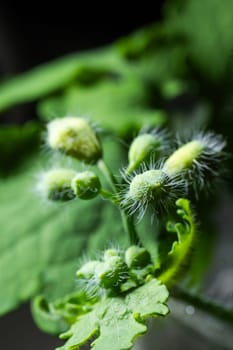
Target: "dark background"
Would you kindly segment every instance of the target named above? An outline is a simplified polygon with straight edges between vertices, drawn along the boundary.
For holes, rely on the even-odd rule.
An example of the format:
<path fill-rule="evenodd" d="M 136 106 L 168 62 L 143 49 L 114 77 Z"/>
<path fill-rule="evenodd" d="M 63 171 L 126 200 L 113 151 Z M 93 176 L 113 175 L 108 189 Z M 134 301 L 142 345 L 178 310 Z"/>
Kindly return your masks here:
<path fill-rule="evenodd" d="M 72 52 L 89 49 L 107 44 L 122 36 L 126 35 L 134 30 L 161 18 L 161 8 L 163 1 L 156 1 L 150 6 L 139 2 L 139 4 L 133 3 L 131 11 L 127 12 L 123 5 L 116 3 L 110 3 L 104 8 L 96 10 L 90 1 L 81 5 L 78 1 L 73 5 L 69 2 L 56 3 L 56 8 L 49 7 L 50 3 L 44 4 L 38 2 L 24 3 L 7 1 L 7 3 L 0 3 L 0 80 L 8 78 L 42 63 Z M 12 313 L 0 318 L 1 349 L 10 350 L 14 349 L 21 350 L 45 350 L 54 349 L 59 342 L 55 337 L 51 337 L 39 331 L 34 324 L 30 314 L 29 305 L 25 305 Z M 35 118 L 34 104 L 19 107 L 7 113 L 3 118 L 4 123 L 23 122 L 29 119 Z"/>

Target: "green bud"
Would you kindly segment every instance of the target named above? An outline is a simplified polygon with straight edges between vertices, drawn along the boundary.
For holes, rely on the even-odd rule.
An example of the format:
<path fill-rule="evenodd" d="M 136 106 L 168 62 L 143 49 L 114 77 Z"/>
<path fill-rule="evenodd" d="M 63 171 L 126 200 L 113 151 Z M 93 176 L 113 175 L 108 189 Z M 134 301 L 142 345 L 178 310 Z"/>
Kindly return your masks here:
<path fill-rule="evenodd" d="M 75 194 L 72 188 L 71 187 L 71 182 L 74 177 L 76 173 L 76 172 L 70 169 L 64 169 L 60 168 L 62 169 L 54 169 L 47 172 L 43 174 L 40 181 L 39 186 L 40 189 L 45 196 L 47 198 L 54 201 L 67 201 L 72 199 L 75 198 Z"/>
<path fill-rule="evenodd" d="M 86 200 L 91 199 L 95 197 L 99 194 L 101 188 L 101 184 L 99 179 L 97 175 L 94 173 L 90 171 L 85 171 L 76 174 L 72 181 L 72 188 L 75 194 L 78 198 Z"/>
<path fill-rule="evenodd" d="M 101 266 L 102 263 L 98 261 L 92 260 L 94 261 L 90 261 L 83 265 L 76 273 L 76 275 L 78 278 L 87 279 L 93 278 L 96 274 L 97 269 Z"/>
<path fill-rule="evenodd" d="M 115 249 L 107 249 L 106 251 L 105 249 L 104 256 L 104 260 L 107 261 L 113 257 L 118 256 L 119 256 L 119 251 Z"/>
<path fill-rule="evenodd" d="M 114 257 L 110 258 L 102 265 L 101 269 L 99 269 L 98 273 L 98 277 L 100 281 L 100 285 L 101 285 L 105 288 L 109 288 L 113 289 L 118 287 L 124 282 L 125 282 L 128 277 L 128 268 L 127 266 L 121 257 L 117 256 L 112 256 Z"/>
<path fill-rule="evenodd" d="M 163 182 L 164 176 L 163 172 L 160 170 L 149 170 L 137 175 L 133 178 L 129 188 L 128 197 L 130 200 L 138 202 L 142 200 L 146 197 L 148 201 L 153 198 L 160 193 L 163 186 Z"/>
<path fill-rule="evenodd" d="M 159 149 L 161 145 L 161 141 L 159 137 L 155 137 L 158 135 L 148 134 L 142 134 L 135 138 L 130 147 L 128 156 L 129 160 L 129 165 L 127 170 L 129 174 L 139 166 L 141 162 L 146 160 L 152 152 L 158 152 Z"/>
<path fill-rule="evenodd" d="M 194 160 L 200 156 L 204 148 L 202 142 L 198 140 L 188 142 L 179 148 L 168 158 L 164 164 L 163 168 L 167 175 L 174 175 L 192 166 Z"/>
<path fill-rule="evenodd" d="M 48 129 L 48 143 L 51 148 L 55 150 L 58 150 L 77 159 L 81 160 L 87 163 L 95 163 L 101 158 L 102 154 L 102 148 L 100 143 L 94 131 L 87 121 L 83 118 L 71 117 L 62 118 L 56 119 L 50 122 L 47 127 Z"/>
<path fill-rule="evenodd" d="M 125 259 L 126 263 L 129 268 L 143 268 L 147 266 L 147 265 L 151 263 L 151 260 L 150 253 L 144 248 L 136 246 L 132 246 L 128 248 L 125 253 Z"/>

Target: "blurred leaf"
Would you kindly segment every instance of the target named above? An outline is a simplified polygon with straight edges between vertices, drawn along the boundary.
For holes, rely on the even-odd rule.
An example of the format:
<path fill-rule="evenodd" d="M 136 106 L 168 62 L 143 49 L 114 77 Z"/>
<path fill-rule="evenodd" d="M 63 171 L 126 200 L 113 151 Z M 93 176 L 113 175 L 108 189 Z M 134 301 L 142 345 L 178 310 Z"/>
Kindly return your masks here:
<path fill-rule="evenodd" d="M 56 298 L 72 291 L 76 285 L 72 278 L 78 265 L 78 259 L 83 255 L 95 252 L 116 241 L 123 244 L 127 241 L 122 228 L 118 211 L 109 204 L 99 199 L 86 202 L 76 200 L 68 204 L 55 205 L 41 200 L 36 194 L 36 175 L 46 161 L 40 156 L 28 160 L 16 176 L 9 177 L 0 181 L 0 205 L 1 227 L 0 252 L 0 267 L 1 271 L 0 278 L 0 314 L 11 310 L 24 301 L 41 291 L 50 298 Z M 107 144 L 108 150 L 112 155 L 116 152 L 116 148 Z M 116 162 L 118 158 L 114 157 L 112 162 Z"/>
<path fill-rule="evenodd" d="M 101 122 L 108 129 L 113 130 L 125 135 L 132 128 L 140 129 L 143 124 L 161 124 L 165 119 L 164 113 L 159 110 L 163 105 L 159 91 L 167 81 L 178 78 L 184 75 L 185 67 L 184 61 L 185 57 L 182 46 L 167 43 L 163 27 L 154 25 L 137 32 L 109 47 L 80 54 L 72 55 L 38 67 L 11 80 L 2 84 L 0 88 L 0 111 L 19 103 L 24 103 L 34 100 L 42 101 L 39 105 L 39 114 L 48 119 L 70 113 L 76 113 L 90 116 L 94 121 Z M 136 59 L 131 60 L 132 50 L 138 53 Z"/>
<path fill-rule="evenodd" d="M 23 126 L 1 126 L 0 131 L 0 175 L 6 175 L 10 173 L 10 171 L 15 170 L 21 163 L 23 159 L 28 157 L 35 149 L 38 145 L 40 140 L 40 127 L 35 123 L 31 122 Z"/>
<path fill-rule="evenodd" d="M 74 54 L 37 67 L 29 71 L 1 84 L 0 89 L 0 112 L 16 104 L 37 100 L 51 93 L 62 89 L 72 82 L 78 80 L 85 84 L 90 82 L 90 75 L 94 81 L 103 79 L 115 72 L 116 66 L 119 71 L 121 65 L 121 61 L 111 48 L 109 49 L 101 49 L 94 51 L 81 54 Z"/>
<path fill-rule="evenodd" d="M 166 116 L 164 112 L 159 110 L 151 109 L 148 102 L 148 95 L 145 87 L 138 79 L 125 79 L 118 81 L 105 81 L 92 87 L 74 86 L 67 90 L 59 96 L 46 99 L 39 104 L 38 112 L 46 121 L 56 117 L 62 117 L 65 115 L 84 115 L 89 117 L 100 125 L 111 131 L 113 130 L 122 136 L 133 130 L 137 130 L 146 125 L 159 125 L 165 122 Z"/>
<path fill-rule="evenodd" d="M 222 78 L 227 74 L 227 70 L 231 64 L 233 48 L 233 4 L 232 0 L 205 0 L 199 1 L 195 0 L 179 1 L 174 0 L 173 2 L 167 4 L 167 18 L 165 24 L 170 32 L 170 36 L 175 36 L 182 37 L 187 51 L 188 57 L 200 72 L 202 76 L 204 76 L 213 81 L 217 81 Z"/>

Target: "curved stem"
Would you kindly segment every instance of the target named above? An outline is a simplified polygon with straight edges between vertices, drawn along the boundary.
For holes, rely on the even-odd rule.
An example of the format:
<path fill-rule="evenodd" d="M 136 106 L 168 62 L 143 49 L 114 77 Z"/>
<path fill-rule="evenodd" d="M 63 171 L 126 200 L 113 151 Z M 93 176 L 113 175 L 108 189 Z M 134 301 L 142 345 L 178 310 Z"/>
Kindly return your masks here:
<path fill-rule="evenodd" d="M 204 299 L 198 296 L 188 294 L 187 292 L 179 290 L 173 290 L 168 302 L 169 307 L 171 311 L 171 317 L 172 317 L 200 334 L 214 344 L 216 348 L 232 349 L 233 339 L 232 325 L 233 323 L 233 313 L 231 309 L 226 309 L 222 306 L 218 304 L 217 305 L 212 301 Z"/>
<path fill-rule="evenodd" d="M 206 298 L 200 297 L 196 295 L 191 294 L 184 290 L 178 288 L 174 288 L 172 291 L 172 296 L 173 296 L 177 299 L 179 299 L 191 304 L 192 305 L 197 307 L 215 316 L 225 320 L 233 324 L 233 311 L 225 308 L 224 306 L 218 303 L 216 303 Z"/>

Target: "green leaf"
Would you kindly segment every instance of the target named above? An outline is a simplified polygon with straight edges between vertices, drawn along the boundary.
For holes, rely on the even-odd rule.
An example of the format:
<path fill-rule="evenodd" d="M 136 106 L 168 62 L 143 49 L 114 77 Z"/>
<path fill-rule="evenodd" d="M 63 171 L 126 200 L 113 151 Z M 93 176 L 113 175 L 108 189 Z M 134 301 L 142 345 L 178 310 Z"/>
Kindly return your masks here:
<path fill-rule="evenodd" d="M 52 334 L 58 334 L 67 330 L 67 324 L 59 313 L 54 310 L 56 309 L 50 305 L 52 304 L 47 303 L 46 299 L 42 296 L 39 296 L 34 299 L 31 307 L 31 311 L 35 321 L 37 324 L 42 330 Z"/>
<path fill-rule="evenodd" d="M 79 54 L 73 54 L 46 64 L 37 67 L 28 72 L 27 72 L 1 84 L 0 89 L 0 112 L 16 104 L 33 101 L 41 98 L 51 93 L 62 89 L 77 79 L 83 82 L 83 76 L 91 75 L 93 80 L 96 81 L 96 74 L 101 79 L 115 71 L 116 63 L 119 68 L 120 66 L 119 58 L 110 47 L 110 49 L 101 49 L 90 52 Z"/>
<path fill-rule="evenodd" d="M 92 253 L 102 249 L 116 241 L 120 244 L 125 244 L 127 239 L 124 234 L 118 211 L 108 203 L 99 199 L 88 201 L 75 200 L 62 205 L 48 203 L 39 198 L 36 192 L 37 176 L 46 163 L 46 157 L 37 155 L 27 160 L 17 173 L 0 181 L 0 202 L 1 224 L 0 249 L 0 314 L 7 312 L 41 291 L 50 299 L 63 296 L 75 288 L 75 281 L 69 277 L 74 275 L 78 265 L 78 260 L 84 254 Z M 108 144 L 108 151 L 112 154 L 118 154 L 115 146 Z M 117 156 L 112 161 L 116 168 Z M 74 163 L 73 167 L 79 169 L 80 165 Z"/>
<path fill-rule="evenodd" d="M 72 324 L 76 321 L 77 317 L 87 313 L 92 309 L 93 304 L 97 302 L 97 298 L 90 298 L 82 291 L 75 291 L 75 292 L 53 302 L 48 302 L 44 296 L 40 295 L 34 298 L 31 304 L 31 309 L 33 317 L 38 326 L 44 331 L 49 333 L 58 335 L 59 333 L 67 331 Z"/>
<path fill-rule="evenodd" d="M 39 143 L 40 137 L 40 129 L 38 125 L 34 122 L 30 122 L 22 126 L 1 126 L 0 131 L 0 176 L 4 176 L 8 175 L 11 171 L 15 171 L 18 166 L 22 164 L 23 159 L 27 158 L 35 150 Z"/>
<path fill-rule="evenodd" d="M 191 0 L 183 2 L 175 1 L 167 6 L 168 12 L 167 18 L 165 22 L 172 36 L 178 35 L 184 39 L 185 46 L 187 51 L 188 57 L 202 75 L 206 76 L 213 81 L 217 81 L 226 75 L 231 64 L 231 56 L 233 48 L 233 32 L 232 28 L 233 18 L 233 2 L 230 0 L 205 0 L 201 1 Z"/>
<path fill-rule="evenodd" d="M 94 121 L 109 130 L 114 130 L 117 134 L 124 135 L 135 129 L 139 129 L 144 125 L 159 125 L 165 122 L 166 116 L 164 112 L 159 110 L 151 109 L 148 104 L 148 95 L 144 84 L 136 79 L 125 79 L 122 81 L 104 81 L 95 86 L 88 87 L 78 86 L 73 86 L 59 96 L 46 99 L 39 104 L 38 113 L 47 121 L 55 117 L 62 117 L 65 115 L 84 115 L 89 117 Z"/>
<path fill-rule="evenodd" d="M 194 248 L 195 241 L 197 237 L 197 233 L 196 224 L 194 220 L 194 216 L 191 210 L 190 205 L 190 201 L 183 198 L 181 198 L 176 201 L 177 208 L 178 206 L 177 214 L 182 218 L 182 222 L 178 222 L 170 221 L 167 224 L 167 228 L 168 234 L 173 235 L 171 234 L 176 233 L 177 237 L 173 242 L 170 250 L 168 254 L 164 254 L 164 250 L 160 256 L 160 260 L 161 266 L 158 274 L 158 278 L 164 283 L 169 285 L 173 283 L 174 279 L 178 279 L 182 274 L 187 267 L 190 261 L 191 256 Z M 170 240 L 168 236 L 167 244 L 170 244 Z"/>
<path fill-rule="evenodd" d="M 51 96 L 51 94 L 58 93 L 76 83 L 81 87 L 95 87 L 103 81 L 117 83 L 121 86 L 125 79 L 132 79 L 139 78 L 142 89 L 146 90 L 148 88 L 147 83 L 155 82 L 157 80 L 164 80 L 174 77 L 174 73 L 181 70 L 184 65 L 183 52 L 181 53 L 179 48 L 171 48 L 168 46 L 161 50 L 157 40 L 161 35 L 164 39 L 163 27 L 151 26 L 139 32 L 134 33 L 120 43 L 104 48 L 67 56 L 37 67 L 27 72 L 7 81 L 2 83 L 0 87 L 0 111 L 4 111 L 8 108 L 17 104 L 40 100 L 47 96 Z M 149 91 L 146 92 L 153 105 L 155 105 L 155 91 L 150 87 Z M 102 95 L 99 104 L 110 104 L 109 95 Z M 132 55 L 132 51 L 139 55 L 141 59 L 132 61 L 127 57 Z M 95 112 L 95 105 L 92 110 Z M 114 94 L 110 96 L 114 99 Z"/>
<path fill-rule="evenodd" d="M 145 322 L 147 318 L 167 315 L 168 309 L 165 303 L 168 297 L 168 292 L 165 286 L 161 284 L 158 280 L 152 279 L 147 283 L 124 296 L 112 297 L 106 297 L 94 305 L 92 311 L 78 317 L 76 321 L 68 332 L 62 334 L 61 339 L 69 339 L 64 346 L 59 348 L 59 350 L 68 350 L 77 349 L 95 335 L 96 339 L 92 343 L 93 350 L 102 350 L 106 349 L 117 350 L 125 350 L 130 349 L 133 345 L 135 338 L 145 333 L 147 329 Z"/>

